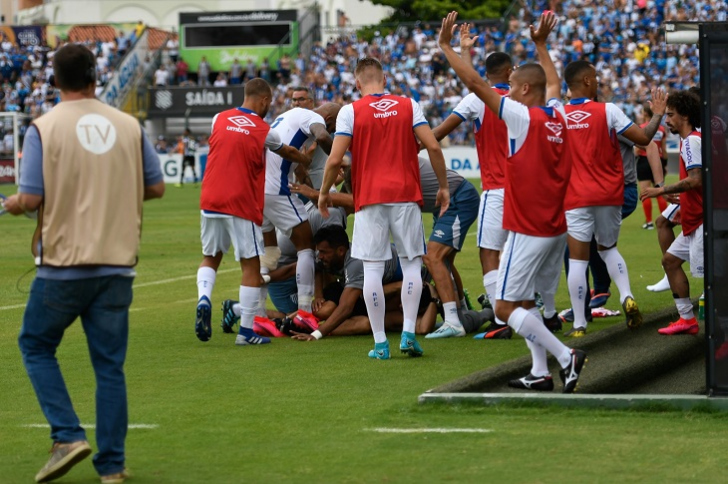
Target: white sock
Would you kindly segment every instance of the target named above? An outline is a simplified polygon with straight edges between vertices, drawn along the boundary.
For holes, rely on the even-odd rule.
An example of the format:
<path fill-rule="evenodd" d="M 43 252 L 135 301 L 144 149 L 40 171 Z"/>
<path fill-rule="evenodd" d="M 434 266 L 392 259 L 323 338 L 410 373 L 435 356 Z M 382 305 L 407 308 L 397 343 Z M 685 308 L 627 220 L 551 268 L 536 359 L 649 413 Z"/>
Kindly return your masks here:
<path fill-rule="evenodd" d="M 532 360 L 532 367 L 530 373 L 534 376 L 539 377 L 548 375 L 549 373 L 547 362 L 547 351 L 541 346 L 528 340 L 525 340 L 528 347 L 531 352 Z"/>
<path fill-rule="evenodd" d="M 255 315 L 258 307 L 259 297 L 259 290 L 255 287 L 243 286 L 241 285 L 239 289 L 239 295 L 241 315 L 240 327 L 252 329 Z"/>
<path fill-rule="evenodd" d="M 517 333 L 533 343 L 542 347 L 556 357 L 563 369 L 570 363 L 570 349 L 560 341 L 544 326 L 543 322 L 538 320 L 535 316 L 528 311 L 519 307 L 514 310 L 509 318 L 508 323 Z"/>
<path fill-rule="evenodd" d="M 364 275 L 363 294 L 374 338 L 376 343 L 382 343 L 386 341 L 385 326 L 384 320 L 385 316 L 385 303 L 382 280 L 384 273 L 385 261 L 363 261 Z"/>
<path fill-rule="evenodd" d="M 241 307 L 240 303 L 234 303 L 232 307 L 233 313 L 234 311 L 235 316 L 240 317 L 241 315 Z"/>
<path fill-rule="evenodd" d="M 298 308 L 307 312 L 312 312 L 312 303 L 314 292 L 314 278 L 315 268 L 314 251 L 311 249 L 305 249 L 298 252 L 298 260 L 296 266 L 296 279 L 298 290 Z"/>
<path fill-rule="evenodd" d="M 494 311 L 496 307 L 496 290 L 498 275 L 498 270 L 493 270 L 486 273 L 483 277 L 483 282 L 485 290 L 486 297 L 490 303 Z M 495 317 L 496 324 L 503 326 L 507 324 L 507 323 Z"/>
<path fill-rule="evenodd" d="M 446 303 L 443 303 L 443 307 L 445 318 L 445 322 L 451 326 L 457 328 L 462 327 L 462 324 L 459 318 L 457 304 L 456 302 L 450 302 Z"/>
<path fill-rule="evenodd" d="M 616 247 L 599 252 L 599 254 L 605 263 L 611 278 L 614 282 L 618 289 L 620 294 L 620 303 L 623 303 L 627 296 L 632 296 L 626 262 L 618 251 Z"/>
<path fill-rule="evenodd" d="M 586 328 L 587 324 L 585 316 L 585 302 L 587 281 L 586 278 L 586 272 L 588 265 L 588 261 L 569 259 L 569 272 L 567 280 L 574 320 L 573 326 Z"/>
<path fill-rule="evenodd" d="M 197 272 L 198 302 L 205 295 L 211 302 L 212 296 L 212 292 L 215 284 L 216 276 L 216 271 L 210 267 L 200 267 Z"/>
<path fill-rule="evenodd" d="M 416 257 L 411 260 L 400 257 L 400 264 L 402 269 L 403 277 L 401 295 L 404 321 L 403 322 L 403 332 L 415 333 L 417 314 L 422 291 L 423 288 L 421 275 L 422 257 Z"/>
<path fill-rule="evenodd" d="M 266 306 L 267 302 L 268 290 L 268 284 L 263 284 L 258 288 L 259 292 L 259 296 L 258 305 L 256 309 L 256 315 L 262 317 L 267 317 Z M 266 268 L 261 268 L 260 272 L 262 276 L 263 275 L 267 275 L 270 271 Z"/>
<path fill-rule="evenodd" d="M 543 292 L 541 292 L 541 296 L 543 301 L 543 317 L 547 319 L 553 317 L 556 313 L 555 298 L 555 294 Z"/>
<path fill-rule="evenodd" d="M 688 320 L 694 318 L 693 307 L 692 303 L 689 298 L 674 298 L 675 302 L 679 315 L 684 319 Z"/>

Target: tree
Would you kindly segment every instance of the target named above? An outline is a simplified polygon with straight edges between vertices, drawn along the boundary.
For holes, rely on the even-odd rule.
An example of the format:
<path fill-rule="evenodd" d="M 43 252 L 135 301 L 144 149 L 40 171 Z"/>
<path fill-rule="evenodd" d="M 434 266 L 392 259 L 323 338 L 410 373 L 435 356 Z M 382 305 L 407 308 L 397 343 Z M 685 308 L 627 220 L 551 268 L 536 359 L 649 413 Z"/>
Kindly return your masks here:
<path fill-rule="evenodd" d="M 440 20 L 451 11 L 456 10 L 459 14 L 459 19 L 466 20 L 475 20 L 500 17 L 510 4 L 511 0 L 394 0 L 371 0 L 373 4 L 392 7 L 394 11 L 392 15 L 382 21 L 382 23 L 427 21 L 431 22 Z"/>

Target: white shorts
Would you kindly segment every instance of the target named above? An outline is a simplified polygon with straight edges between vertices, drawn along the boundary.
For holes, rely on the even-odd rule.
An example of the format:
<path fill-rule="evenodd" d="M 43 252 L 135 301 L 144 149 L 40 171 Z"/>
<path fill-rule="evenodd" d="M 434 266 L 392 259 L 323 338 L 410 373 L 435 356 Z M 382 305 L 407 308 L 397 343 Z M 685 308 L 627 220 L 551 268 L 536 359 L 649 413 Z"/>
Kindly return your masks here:
<path fill-rule="evenodd" d="M 509 232 L 508 237 L 501 256 L 496 289 L 496 299 L 513 302 L 534 300 L 536 288 L 540 291 L 553 294 L 557 292 L 566 245 L 566 234 L 553 237 L 536 237 L 513 232 Z"/>
<path fill-rule="evenodd" d="M 390 240 L 389 236 L 391 232 L 399 257 L 411 259 L 425 254 L 426 244 L 420 207 L 415 203 L 396 203 L 392 204 L 379 204 L 366 206 L 355 213 L 352 239 L 351 256 L 364 261 L 385 261 L 391 259 Z"/>
<path fill-rule="evenodd" d="M 214 256 L 221 252 L 226 255 L 232 242 L 236 261 L 257 257 L 264 254 L 264 245 L 261 227 L 248 220 L 232 216 L 218 217 L 209 217 L 202 214 L 201 219 L 201 239 L 203 256 Z"/>
<path fill-rule="evenodd" d="M 481 195 L 478 220 L 477 245 L 481 248 L 500 251 L 503 250 L 509 232 L 503 229 L 504 189 L 485 190 Z"/>
<path fill-rule="evenodd" d="M 691 274 L 695 277 L 700 278 L 704 278 L 704 265 L 703 226 L 702 224 L 687 237 L 681 232 L 668 249 L 667 252 L 678 258 L 689 262 Z"/>
<path fill-rule="evenodd" d="M 568 230 L 568 235 L 581 242 L 590 243 L 593 236 L 595 236 L 597 244 L 609 248 L 613 246 L 617 243 L 619 235 L 621 223 L 621 206 L 591 206 L 573 209 L 565 212 Z"/>
<path fill-rule="evenodd" d="M 287 237 L 291 236 L 293 228 L 308 220 L 308 214 L 303 203 L 299 197 L 287 195 L 272 195 L 266 194 L 263 213 L 264 219 L 262 226 L 263 232 L 270 232 L 277 228 Z"/>
<path fill-rule="evenodd" d="M 681 223 L 680 215 L 681 213 L 679 204 L 669 204 L 667 208 L 662 212 L 662 216 L 670 222 L 676 225 L 680 225 Z"/>

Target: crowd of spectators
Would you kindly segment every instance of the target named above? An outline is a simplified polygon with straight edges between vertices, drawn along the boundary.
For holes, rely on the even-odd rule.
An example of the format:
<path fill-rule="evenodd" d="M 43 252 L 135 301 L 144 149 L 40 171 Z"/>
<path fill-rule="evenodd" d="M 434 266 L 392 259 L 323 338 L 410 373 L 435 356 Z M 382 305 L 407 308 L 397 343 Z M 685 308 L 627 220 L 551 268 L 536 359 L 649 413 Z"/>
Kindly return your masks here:
<path fill-rule="evenodd" d="M 698 83 L 699 69 L 697 45 L 666 45 L 660 27 L 665 20 L 725 21 L 728 10 L 727 0 L 699 0 L 690 2 L 670 0 L 524 0 L 505 25 L 476 23 L 472 31 L 479 38 L 471 53 L 474 66 L 481 74 L 485 74 L 485 58 L 490 52 L 501 51 L 509 53 L 517 66 L 535 60 L 535 51 L 530 39 L 528 27 L 544 9 L 551 9 L 560 16 L 560 24 L 550 40 L 550 53 L 560 71 L 571 61 L 584 58 L 594 63 L 600 78 L 600 100 L 617 103 L 628 115 L 636 118 L 652 87 L 660 86 L 668 90 L 685 88 Z M 377 57 L 381 60 L 388 76 L 388 89 L 393 93 L 411 96 L 421 104 L 432 126 L 439 124 L 468 92 L 450 71 L 446 61 L 437 46 L 439 24 L 425 22 L 412 28 L 401 27 L 389 32 L 376 32 L 369 42 L 352 33 L 323 45 L 317 44 L 309 59 L 300 55 L 293 61 L 289 76 L 277 86 L 271 118 L 288 108 L 286 92 L 294 85 L 304 85 L 312 89 L 318 102 L 330 101 L 347 103 L 358 98 L 353 73 L 357 58 L 367 55 Z M 464 124 L 450 136 L 449 142 L 455 144 L 472 144 L 471 128 Z"/>
<path fill-rule="evenodd" d="M 535 52 L 529 37 L 528 25 L 546 8 L 560 15 L 560 24 L 550 40 L 550 52 L 559 70 L 572 60 L 586 58 L 596 66 L 600 79 L 600 99 L 618 104 L 628 115 L 636 117 L 651 88 L 681 89 L 698 83 L 698 46 L 684 45 L 666 45 L 660 27 L 665 20 L 725 21 L 728 13 L 728 0 L 698 0 L 690 2 L 677 0 L 521 0 L 520 6 L 505 23 L 476 23 L 472 32 L 479 37 L 471 53 L 475 69 L 485 75 L 485 57 L 492 51 L 504 51 L 511 55 L 517 65 L 535 60 Z M 282 57 L 275 66 L 244 59 L 236 60 L 229 72 L 213 73 L 205 59 L 191 67 L 178 53 L 179 45 L 176 36 L 169 39 L 166 48 L 168 54 L 152 78 L 155 85 L 236 85 L 251 77 L 260 76 L 276 84 L 274 102 L 269 115 L 270 120 L 289 107 L 289 90 L 297 85 L 309 86 L 318 102 L 332 101 L 344 104 L 358 98 L 353 73 L 357 59 L 366 55 L 380 58 L 387 74 L 388 88 L 392 93 L 411 96 L 420 103 L 432 125 L 438 125 L 468 92 L 454 76 L 437 46 L 438 23 L 424 23 L 411 27 L 400 26 L 390 31 L 376 31 L 370 41 L 356 36 L 354 29 L 326 44 L 316 43 L 310 56 Z M 15 44 L 0 33 L 0 111 L 17 111 L 36 117 L 51 109 L 58 101 L 58 93 L 48 82 L 52 69 L 53 50 L 47 44 L 25 47 Z M 97 57 L 99 91 L 113 74 L 115 64 L 140 33 L 138 29 L 111 40 L 89 40 L 85 42 Z M 472 131 L 463 124 L 448 140 L 454 144 L 472 144 Z"/>

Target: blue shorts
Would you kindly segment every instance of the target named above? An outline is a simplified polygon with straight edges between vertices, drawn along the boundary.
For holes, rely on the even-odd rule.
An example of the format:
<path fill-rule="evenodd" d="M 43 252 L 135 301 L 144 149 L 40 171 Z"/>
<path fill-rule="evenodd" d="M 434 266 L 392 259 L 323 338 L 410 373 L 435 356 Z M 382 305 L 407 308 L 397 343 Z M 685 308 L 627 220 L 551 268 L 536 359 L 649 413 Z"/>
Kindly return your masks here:
<path fill-rule="evenodd" d="M 282 281 L 268 283 L 268 293 L 272 302 L 278 311 L 287 314 L 289 314 L 298 310 L 297 287 L 295 276 Z"/>
<path fill-rule="evenodd" d="M 622 216 L 622 219 L 625 219 L 634 212 L 637 206 L 638 198 L 637 184 L 629 184 L 624 186 L 623 204 L 621 212 Z"/>
<path fill-rule="evenodd" d="M 451 247 L 458 251 L 462 249 L 464 242 L 465 236 L 471 226 L 477 219 L 480 202 L 480 195 L 473 185 L 469 181 L 464 180 L 458 189 L 451 196 L 450 205 L 447 211 L 440 218 L 436 213 L 433 218 L 434 225 L 429 240 Z"/>

